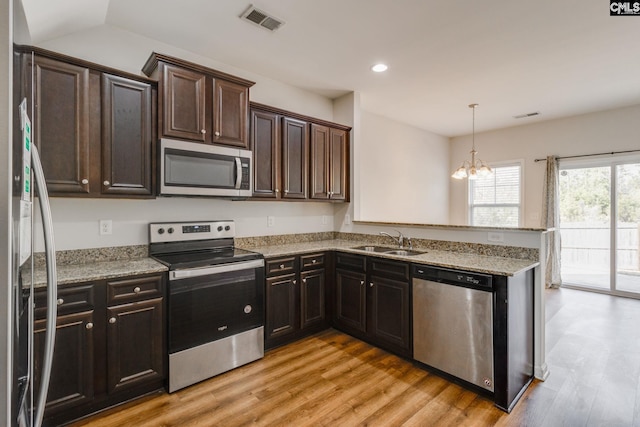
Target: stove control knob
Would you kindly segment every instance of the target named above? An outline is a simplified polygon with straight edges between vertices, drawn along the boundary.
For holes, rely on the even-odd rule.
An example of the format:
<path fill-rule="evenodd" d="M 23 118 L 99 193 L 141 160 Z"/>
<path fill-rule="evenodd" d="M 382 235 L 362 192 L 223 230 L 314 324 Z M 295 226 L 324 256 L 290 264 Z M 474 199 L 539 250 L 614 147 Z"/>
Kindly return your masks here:
<path fill-rule="evenodd" d="M 230 226 L 226 225 L 228 226 L 225 226 L 224 230 L 225 228 L 225 231 L 229 231 L 230 230 Z"/>
<path fill-rule="evenodd" d="M 222 226 L 218 226 L 217 229 L 218 232 L 220 232 L 224 229 L 223 228 Z"/>
<path fill-rule="evenodd" d="M 165 231 L 164 228 L 159 228 L 158 230 L 158 234 L 164 234 Z"/>
<path fill-rule="evenodd" d="M 170 234 L 174 233 L 174 227 L 173 229 L 172 227 L 168 229 L 167 232 Z"/>

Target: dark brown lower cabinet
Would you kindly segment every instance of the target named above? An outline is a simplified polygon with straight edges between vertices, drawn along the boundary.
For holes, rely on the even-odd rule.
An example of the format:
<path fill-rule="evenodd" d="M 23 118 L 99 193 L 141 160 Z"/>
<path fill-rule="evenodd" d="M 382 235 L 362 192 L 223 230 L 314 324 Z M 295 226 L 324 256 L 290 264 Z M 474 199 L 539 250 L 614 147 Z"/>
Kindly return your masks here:
<path fill-rule="evenodd" d="M 94 366 L 94 336 L 93 332 L 94 316 L 94 311 L 82 312 L 58 316 L 56 327 L 56 343 L 46 409 L 47 415 L 58 413 L 66 409 L 91 402 L 94 397 L 94 384 L 93 380 Z M 46 319 L 38 319 L 34 325 L 34 354 L 43 355 L 46 330 Z M 39 374 L 42 368 L 42 357 L 35 357 L 35 372 Z M 40 376 L 36 375 L 37 390 L 40 388 Z"/>
<path fill-rule="evenodd" d="M 327 254 L 322 253 L 270 259 L 266 259 L 266 297 L 265 348 L 268 349 L 283 345 L 328 327 L 325 304 L 327 291 L 325 267 Z"/>
<path fill-rule="evenodd" d="M 106 408 L 154 391 L 163 389 L 166 369 L 164 298 L 165 274 L 155 274 L 110 280 L 58 286 L 58 312 L 53 363 L 44 422 L 44 426 L 57 426 L 83 417 Z M 35 351 L 34 371 L 37 383 L 42 367 L 42 358 L 45 335 L 46 293 L 36 292 Z"/>
<path fill-rule="evenodd" d="M 334 326 L 339 329 L 384 349 L 405 357 L 412 357 L 411 312 L 411 291 L 408 263 L 373 257 L 336 253 L 335 285 L 335 303 Z"/>
<path fill-rule="evenodd" d="M 108 323 L 107 327 L 108 377 L 108 392 L 112 393 L 151 381 L 164 379 L 164 346 L 162 322 L 163 310 L 163 298 L 157 298 L 149 300 L 116 306 L 107 308 Z"/>

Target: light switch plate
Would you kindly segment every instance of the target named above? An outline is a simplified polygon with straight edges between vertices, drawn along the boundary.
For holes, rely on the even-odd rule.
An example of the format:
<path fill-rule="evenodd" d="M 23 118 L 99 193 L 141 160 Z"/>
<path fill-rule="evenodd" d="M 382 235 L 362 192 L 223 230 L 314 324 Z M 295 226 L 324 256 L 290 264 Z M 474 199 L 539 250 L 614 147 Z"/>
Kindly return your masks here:
<path fill-rule="evenodd" d="M 273 216 L 268 216 L 267 219 L 267 226 L 270 227 L 274 227 L 275 225 L 275 217 Z"/>
<path fill-rule="evenodd" d="M 111 235 L 112 233 L 112 220 L 100 220 L 99 223 L 99 231 L 100 235 Z"/>

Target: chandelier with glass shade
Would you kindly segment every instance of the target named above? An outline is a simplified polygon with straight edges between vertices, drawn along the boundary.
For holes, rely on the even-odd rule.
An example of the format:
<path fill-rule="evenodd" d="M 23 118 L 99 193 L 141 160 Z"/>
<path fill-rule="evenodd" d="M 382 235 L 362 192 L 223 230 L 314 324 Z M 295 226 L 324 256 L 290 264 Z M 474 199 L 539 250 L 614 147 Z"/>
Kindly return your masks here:
<path fill-rule="evenodd" d="M 476 180 L 479 176 L 482 177 L 489 176 L 493 173 L 492 169 L 481 160 L 476 158 L 477 151 L 475 149 L 475 108 L 479 105 L 474 103 L 469 105 L 473 112 L 472 115 L 472 149 L 470 152 L 471 156 L 471 160 L 465 160 L 457 170 L 452 174 L 452 178 L 459 179 L 467 178 L 471 180 Z"/>

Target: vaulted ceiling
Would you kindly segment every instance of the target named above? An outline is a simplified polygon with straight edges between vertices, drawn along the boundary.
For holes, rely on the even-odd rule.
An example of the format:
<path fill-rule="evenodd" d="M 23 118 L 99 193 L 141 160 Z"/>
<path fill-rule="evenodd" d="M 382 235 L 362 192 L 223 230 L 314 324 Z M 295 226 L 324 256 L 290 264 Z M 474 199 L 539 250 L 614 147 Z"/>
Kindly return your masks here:
<path fill-rule="evenodd" d="M 255 0 L 253 5 L 286 22 L 278 31 L 270 32 L 238 18 L 253 0 L 22 0 L 33 43 L 37 44 L 76 32 L 104 25 L 113 26 L 330 97 L 353 91 L 360 91 L 363 109 L 450 137 L 471 132 L 471 114 L 466 105 L 477 102 L 476 130 L 481 131 L 625 106 L 640 104 L 640 16 L 610 17 L 607 2 L 592 0 L 550 0 L 520 1 L 488 0 Z M 376 62 L 388 63 L 388 72 L 373 74 L 369 69 Z M 540 111 L 540 116 L 516 120 L 512 116 Z"/>

